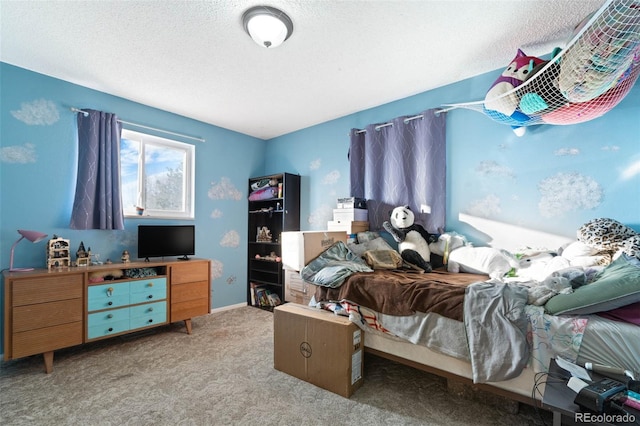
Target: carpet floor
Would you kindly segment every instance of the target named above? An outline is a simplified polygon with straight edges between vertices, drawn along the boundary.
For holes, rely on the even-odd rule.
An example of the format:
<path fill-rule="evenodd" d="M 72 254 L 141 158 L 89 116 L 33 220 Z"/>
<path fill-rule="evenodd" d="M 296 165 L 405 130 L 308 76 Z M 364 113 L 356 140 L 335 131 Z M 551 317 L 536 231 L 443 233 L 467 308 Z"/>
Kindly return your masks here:
<path fill-rule="evenodd" d="M 147 332 L 104 340 L 55 352 L 53 373 L 45 375 L 41 355 L 0 363 L 0 424 L 5 425 L 352 425 L 543 425 L 552 423 L 550 413 L 522 404 L 518 414 L 509 414 L 497 407 L 454 396 L 447 392 L 446 381 L 439 377 L 368 354 L 364 358 L 364 384 L 351 398 L 347 399 L 273 369 L 273 313 L 250 307 L 242 307 L 193 319 L 193 335 L 187 335 L 181 322 Z"/>

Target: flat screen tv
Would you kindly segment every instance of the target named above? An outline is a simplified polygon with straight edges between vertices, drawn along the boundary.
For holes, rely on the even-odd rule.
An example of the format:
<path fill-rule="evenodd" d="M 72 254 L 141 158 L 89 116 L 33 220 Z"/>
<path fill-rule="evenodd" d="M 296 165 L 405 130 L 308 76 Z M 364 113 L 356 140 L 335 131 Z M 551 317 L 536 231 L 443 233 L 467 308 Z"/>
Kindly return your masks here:
<path fill-rule="evenodd" d="M 183 260 L 188 260 L 188 256 L 195 254 L 195 225 L 138 225 L 138 258 L 147 259 L 154 257 L 168 257 L 177 256 Z"/>

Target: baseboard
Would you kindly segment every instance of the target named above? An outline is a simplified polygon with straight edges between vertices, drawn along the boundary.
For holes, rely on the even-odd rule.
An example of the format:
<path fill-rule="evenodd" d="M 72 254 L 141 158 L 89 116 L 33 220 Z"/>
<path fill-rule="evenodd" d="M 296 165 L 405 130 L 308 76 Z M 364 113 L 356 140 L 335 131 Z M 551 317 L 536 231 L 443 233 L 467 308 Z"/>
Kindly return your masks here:
<path fill-rule="evenodd" d="M 239 308 L 248 306 L 246 302 L 245 303 L 241 303 L 213 309 L 211 309 L 210 313 L 222 312 L 225 311 Z"/>

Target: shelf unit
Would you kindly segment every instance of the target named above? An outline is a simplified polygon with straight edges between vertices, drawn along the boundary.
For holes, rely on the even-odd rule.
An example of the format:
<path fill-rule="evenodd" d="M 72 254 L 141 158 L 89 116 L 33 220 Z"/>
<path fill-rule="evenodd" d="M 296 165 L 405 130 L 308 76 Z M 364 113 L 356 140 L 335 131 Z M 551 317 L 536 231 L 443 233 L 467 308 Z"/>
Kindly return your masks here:
<path fill-rule="evenodd" d="M 277 295 L 280 301 L 284 302 L 284 275 L 280 259 L 282 254 L 281 243 L 281 233 L 285 231 L 298 231 L 300 227 L 300 176 L 288 173 L 281 173 L 259 177 L 250 178 L 248 183 L 249 193 L 255 192 L 251 185 L 261 182 L 271 182 L 274 192 L 273 197 L 265 199 L 256 200 L 248 199 L 248 263 L 247 304 L 267 309 L 273 309 L 271 305 L 260 305 L 259 301 L 255 296 L 255 288 L 261 288 L 273 294 Z M 258 236 L 263 227 L 269 229 L 271 239 L 262 239 Z"/>

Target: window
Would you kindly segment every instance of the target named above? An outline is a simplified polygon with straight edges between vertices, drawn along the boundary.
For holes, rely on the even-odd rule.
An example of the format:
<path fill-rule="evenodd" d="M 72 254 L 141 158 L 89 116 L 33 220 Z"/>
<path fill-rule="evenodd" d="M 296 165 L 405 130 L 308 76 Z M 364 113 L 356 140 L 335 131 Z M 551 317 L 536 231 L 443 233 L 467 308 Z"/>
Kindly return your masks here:
<path fill-rule="evenodd" d="M 141 214 L 145 217 L 159 218 L 194 219 L 194 192 L 195 146 L 134 131 L 123 129 L 122 133 L 120 150 L 121 168 L 121 180 L 124 216 L 137 216 Z M 144 208 L 143 212 L 137 211 L 137 208 Z"/>

